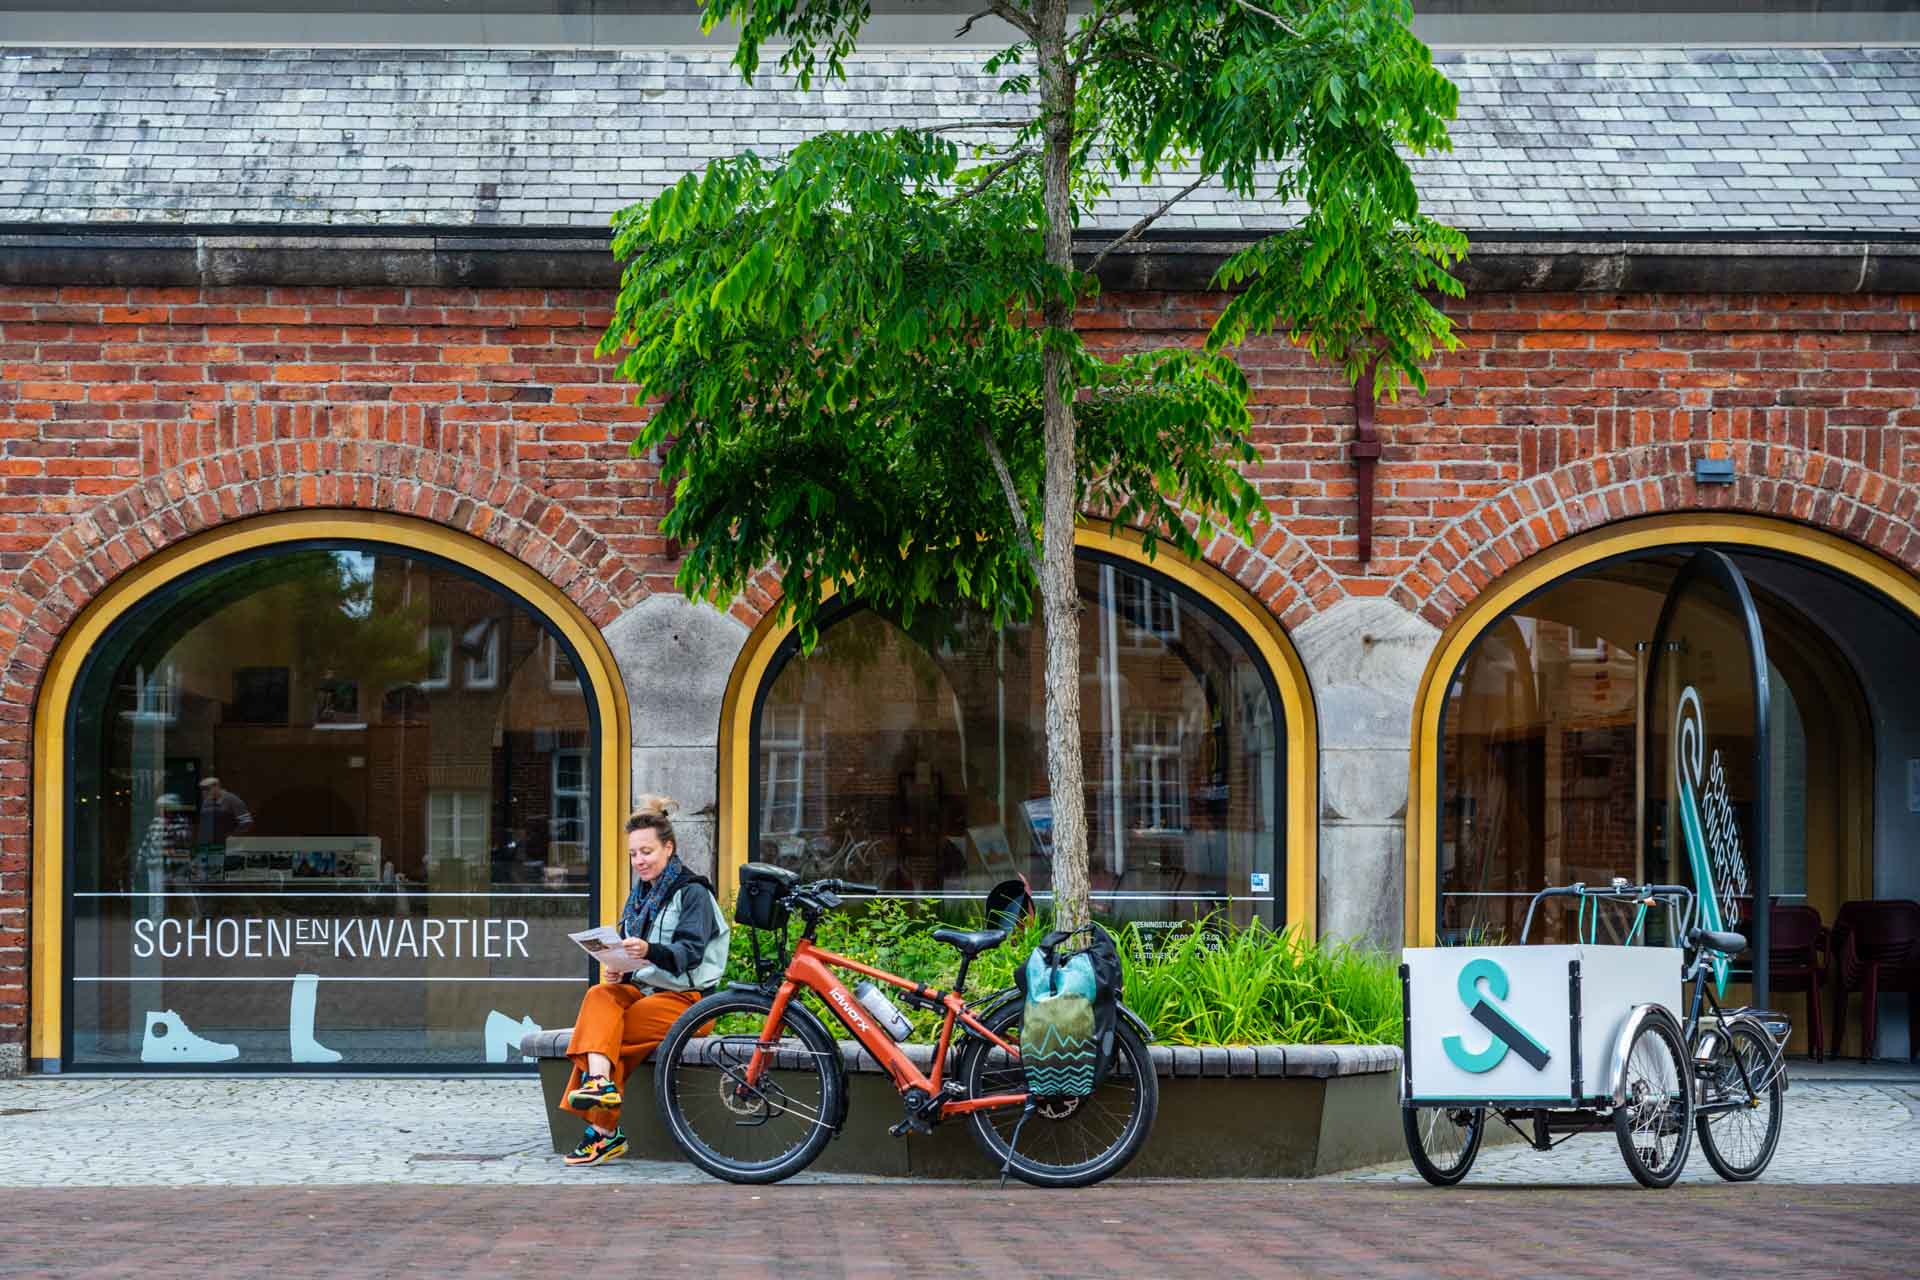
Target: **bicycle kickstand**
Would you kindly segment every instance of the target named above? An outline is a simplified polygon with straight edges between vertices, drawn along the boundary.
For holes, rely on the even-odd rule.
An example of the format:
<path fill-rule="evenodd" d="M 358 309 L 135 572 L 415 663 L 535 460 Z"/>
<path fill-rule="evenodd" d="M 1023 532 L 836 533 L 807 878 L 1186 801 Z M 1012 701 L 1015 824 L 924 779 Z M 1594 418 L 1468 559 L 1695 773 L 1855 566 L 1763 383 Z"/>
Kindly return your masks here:
<path fill-rule="evenodd" d="M 1013 1155 L 1017 1148 L 1018 1138 L 1026 1120 L 1036 1109 L 1032 1096 L 1029 1095 L 1009 1140 L 1007 1157 L 1003 1163 L 998 1189 L 1004 1189 Z"/>

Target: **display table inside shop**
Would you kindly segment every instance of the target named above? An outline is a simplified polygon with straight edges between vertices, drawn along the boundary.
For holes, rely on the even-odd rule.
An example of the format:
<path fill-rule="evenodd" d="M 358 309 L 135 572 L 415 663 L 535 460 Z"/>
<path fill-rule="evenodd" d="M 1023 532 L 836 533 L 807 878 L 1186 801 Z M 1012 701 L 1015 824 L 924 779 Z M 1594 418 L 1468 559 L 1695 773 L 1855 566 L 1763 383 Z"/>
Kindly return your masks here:
<path fill-rule="evenodd" d="M 1401 1052 L 1397 1047 L 1352 1045 L 1150 1046 L 1160 1083 L 1160 1104 L 1152 1136 L 1120 1177 L 1243 1177 L 1319 1175 L 1403 1158 L 1398 1097 Z M 894 1138 L 886 1130 L 901 1119 L 900 1096 L 873 1058 L 854 1041 L 839 1042 L 847 1073 L 850 1103 L 845 1129 L 811 1167 L 821 1171 L 919 1177 L 977 1179 L 983 1177 L 980 1151 L 960 1120 L 941 1125 L 930 1136 Z M 584 1122 L 559 1107 L 572 1064 L 563 1056 L 571 1031 L 563 1029 L 525 1036 L 521 1054 L 538 1060 L 545 1108 L 556 1154 L 573 1148 Z M 650 1062 L 629 1077 L 621 1119 L 630 1157 L 679 1161 L 682 1157 L 658 1117 Z M 929 1043 L 901 1046 L 923 1072 L 928 1069 L 934 1049 Z"/>

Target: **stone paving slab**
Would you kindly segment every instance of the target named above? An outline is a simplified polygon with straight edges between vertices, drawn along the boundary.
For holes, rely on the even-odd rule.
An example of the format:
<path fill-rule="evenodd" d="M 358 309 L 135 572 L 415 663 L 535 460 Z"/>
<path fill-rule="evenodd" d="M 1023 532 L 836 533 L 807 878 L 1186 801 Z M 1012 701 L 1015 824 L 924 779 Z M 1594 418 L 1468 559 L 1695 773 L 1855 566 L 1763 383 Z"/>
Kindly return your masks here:
<path fill-rule="evenodd" d="M 680 1162 L 625 1160 L 587 1170 L 567 1169 L 551 1151 L 538 1082 L 530 1077 L 107 1078 L 67 1076 L 0 1080 L 0 1187 L 275 1186 L 365 1184 L 656 1185 L 678 1183 L 713 1185 L 705 1175 Z M 1920 1184 L 1920 1085 L 1795 1084 L 1788 1092 L 1781 1147 L 1764 1181 L 1771 1183 Z M 1516 1143 L 1484 1148 L 1467 1186 L 1622 1185 L 1631 1183 L 1611 1135 L 1583 1135 L 1544 1155 Z M 1424 1186 L 1402 1161 L 1340 1176 L 1342 1181 Z M 1703 1184 L 1719 1181 L 1696 1151 L 1684 1180 Z M 889 1182 L 873 1177 L 808 1173 L 800 1179 L 820 1183 Z"/>
<path fill-rule="evenodd" d="M 35 1190 L 13 1193 L 0 1211 L 0 1276 L 321 1278 L 624 1274 L 889 1280 L 893 1277 L 1206 1277 L 1210 1280 L 1270 1280 L 1286 1276 L 1499 1280 L 1509 1277 L 1772 1280 L 1912 1276 L 1915 1187 L 1685 1186 L 1658 1193 L 1605 1188 L 1446 1191 L 1312 1182 L 1112 1183 L 1077 1192 L 897 1183 L 883 1186 L 619 1187 L 562 1197 L 545 1187 L 360 1187 Z"/>

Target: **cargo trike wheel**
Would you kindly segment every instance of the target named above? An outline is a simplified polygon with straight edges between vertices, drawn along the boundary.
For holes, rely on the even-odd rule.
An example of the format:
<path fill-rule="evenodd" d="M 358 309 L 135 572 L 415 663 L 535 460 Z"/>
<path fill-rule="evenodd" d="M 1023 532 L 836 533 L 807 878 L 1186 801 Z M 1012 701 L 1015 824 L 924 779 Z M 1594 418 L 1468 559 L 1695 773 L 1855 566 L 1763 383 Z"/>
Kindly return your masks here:
<path fill-rule="evenodd" d="M 1403 1127 L 1409 1154 L 1416 1168 L 1429 1183 L 1438 1186 L 1456 1185 L 1472 1166 L 1482 1141 L 1486 1115 L 1485 1108 L 1459 1107 L 1415 1107 L 1402 1108 Z"/>
<path fill-rule="evenodd" d="M 1616 1107 L 1613 1122 L 1623 1159 L 1635 1179 L 1651 1189 L 1672 1185 L 1682 1170 L 1689 1152 L 1693 1130 L 1692 1083 L 1688 1060 L 1676 1031 L 1667 1022 L 1649 1019 L 1636 1028 L 1627 1054 L 1623 1101 Z"/>

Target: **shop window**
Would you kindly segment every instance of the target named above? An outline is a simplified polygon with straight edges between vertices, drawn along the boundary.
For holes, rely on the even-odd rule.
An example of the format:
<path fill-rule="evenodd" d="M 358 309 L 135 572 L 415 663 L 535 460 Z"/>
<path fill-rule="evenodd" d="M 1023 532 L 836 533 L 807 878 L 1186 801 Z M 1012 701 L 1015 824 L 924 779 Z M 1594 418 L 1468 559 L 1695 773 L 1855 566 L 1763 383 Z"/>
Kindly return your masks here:
<path fill-rule="evenodd" d="M 557 639 L 544 618 L 501 588 L 443 560 L 380 546 L 296 543 L 221 560 L 155 591 L 122 616 L 86 656 L 68 706 L 70 889 L 64 1060 L 76 1068 L 136 1069 L 142 1066 L 479 1065 L 502 1061 L 487 1024 L 564 1026 L 574 1014 L 585 966 L 566 934 L 593 923 L 598 756 L 589 698 L 553 696 L 554 663 Z M 496 699 L 467 698 L 463 686 L 507 691 Z"/>
<path fill-rule="evenodd" d="M 890 893 L 939 901 L 978 899 L 994 882 L 1022 875 L 1042 897 L 1050 891 L 1052 802 L 1047 779 L 1042 625 L 1036 621 L 997 630 L 971 610 L 919 610 L 910 629 L 871 610 L 854 609 L 826 622 L 814 652 L 803 656 L 791 640 L 773 660 L 754 720 L 753 847 L 757 858 L 880 884 Z M 1184 921 L 1214 911 L 1271 922 L 1286 918 L 1279 892 L 1284 724 L 1272 678 L 1245 637 L 1186 589 L 1149 571 L 1086 552 L 1075 569 L 1081 601 L 1082 745 L 1094 909 L 1109 920 Z"/>

